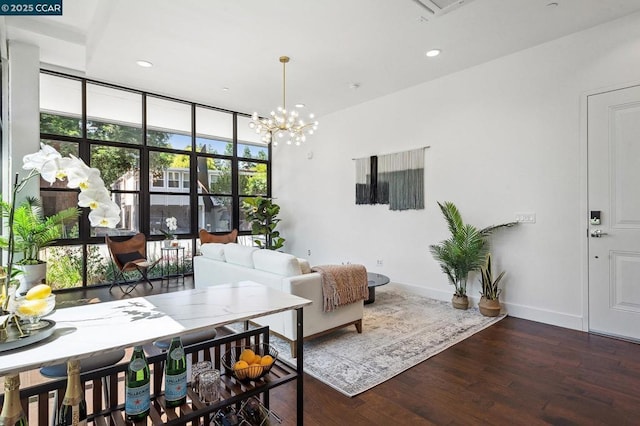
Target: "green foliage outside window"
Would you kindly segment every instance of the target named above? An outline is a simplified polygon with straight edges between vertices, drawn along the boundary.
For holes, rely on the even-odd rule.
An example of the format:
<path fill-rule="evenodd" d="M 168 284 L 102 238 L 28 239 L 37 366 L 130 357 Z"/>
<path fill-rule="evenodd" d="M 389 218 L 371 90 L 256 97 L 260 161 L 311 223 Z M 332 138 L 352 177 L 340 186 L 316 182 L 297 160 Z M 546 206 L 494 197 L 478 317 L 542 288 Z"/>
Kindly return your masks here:
<path fill-rule="evenodd" d="M 48 252 L 47 282 L 51 284 L 54 289 L 70 288 L 82 286 L 82 269 L 83 259 L 81 247 L 75 246 L 62 246 L 58 247 L 51 247 Z M 98 246 L 87 246 L 87 283 L 99 283 L 108 282 L 111 278 L 111 271 L 109 267 L 109 259 L 105 259 L 101 254 Z"/>

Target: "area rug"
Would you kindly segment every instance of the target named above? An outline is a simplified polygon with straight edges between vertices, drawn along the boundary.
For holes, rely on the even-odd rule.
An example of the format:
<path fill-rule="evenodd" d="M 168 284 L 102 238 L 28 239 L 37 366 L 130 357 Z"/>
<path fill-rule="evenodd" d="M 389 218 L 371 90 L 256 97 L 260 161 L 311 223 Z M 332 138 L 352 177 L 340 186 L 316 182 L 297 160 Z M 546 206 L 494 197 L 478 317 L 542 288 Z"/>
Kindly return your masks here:
<path fill-rule="evenodd" d="M 352 397 L 382 383 L 502 319 L 504 315 L 493 318 L 482 316 L 475 307 L 465 311 L 453 309 L 450 302 L 444 302 L 412 294 L 392 286 L 377 288 L 375 303 L 364 306 L 363 333 L 357 334 L 354 325 L 304 342 L 304 372 L 346 395 Z M 279 352 L 278 358 L 290 365 L 295 366 L 295 359 L 291 358 L 289 343 L 272 335 L 271 342 Z"/>

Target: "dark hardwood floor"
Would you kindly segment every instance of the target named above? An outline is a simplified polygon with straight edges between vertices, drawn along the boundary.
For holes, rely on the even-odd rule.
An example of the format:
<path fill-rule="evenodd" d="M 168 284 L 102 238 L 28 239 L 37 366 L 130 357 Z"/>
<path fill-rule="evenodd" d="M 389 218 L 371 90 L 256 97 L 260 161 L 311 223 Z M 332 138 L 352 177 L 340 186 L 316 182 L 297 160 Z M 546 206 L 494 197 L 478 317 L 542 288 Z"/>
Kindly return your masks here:
<path fill-rule="evenodd" d="M 640 425 L 640 345 L 619 340 L 515 318 L 507 318 L 378 386 L 353 398 L 349 398 L 311 377 L 305 376 L 304 423 L 311 426 L 352 425 L 585 425 Z M 283 420 L 284 425 L 295 425 L 295 384 L 291 383 L 271 391 L 271 407 Z M 98 298 L 102 301 L 121 296 L 119 290 L 94 289 L 59 295 L 61 301 L 77 298 Z M 159 281 L 152 292 L 146 287 L 139 286 L 134 295 L 181 290 L 183 286 L 160 287 Z M 192 288 L 192 281 L 188 279 L 185 288 Z"/>

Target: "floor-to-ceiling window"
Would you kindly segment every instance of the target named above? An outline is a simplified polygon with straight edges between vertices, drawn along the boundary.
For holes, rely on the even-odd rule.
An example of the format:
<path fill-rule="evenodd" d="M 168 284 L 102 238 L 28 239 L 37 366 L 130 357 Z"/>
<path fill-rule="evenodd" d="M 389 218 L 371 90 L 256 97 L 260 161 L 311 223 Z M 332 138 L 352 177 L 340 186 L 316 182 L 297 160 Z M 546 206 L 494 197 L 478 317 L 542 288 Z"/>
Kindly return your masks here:
<path fill-rule="evenodd" d="M 98 169 L 114 200 L 121 207 L 121 220 L 115 229 L 90 228 L 85 212 L 77 221 L 66 224 L 63 239 L 47 249 L 45 256 L 49 260 L 48 281 L 56 288 L 66 288 L 110 282 L 111 276 L 110 260 L 104 244 L 104 235 L 132 235 L 140 231 L 148 236 L 150 257 L 161 257 L 160 246 L 165 234 L 167 218 L 176 218 L 177 228 L 173 233 L 178 235 L 189 259 L 197 248 L 197 231 L 202 228 L 212 232 L 228 232 L 235 228 L 246 233 L 250 229 L 244 218 L 242 203 L 247 197 L 270 195 L 270 150 L 248 126 L 249 116 L 212 107 L 42 70 L 40 81 L 41 141 L 54 147 L 64 155 L 73 154 Z M 50 185 L 41 180 L 41 196 L 45 214 L 49 215 L 76 204 L 77 193 L 63 184 Z"/>

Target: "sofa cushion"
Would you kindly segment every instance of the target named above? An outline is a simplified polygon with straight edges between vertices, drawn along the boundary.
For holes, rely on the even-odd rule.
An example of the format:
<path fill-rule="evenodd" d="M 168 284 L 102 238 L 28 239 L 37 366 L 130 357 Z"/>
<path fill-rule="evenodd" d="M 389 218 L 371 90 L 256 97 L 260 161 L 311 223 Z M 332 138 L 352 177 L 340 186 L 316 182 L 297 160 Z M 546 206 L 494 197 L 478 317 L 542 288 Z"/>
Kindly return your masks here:
<path fill-rule="evenodd" d="M 310 264 L 308 261 L 308 260 L 302 258 L 298 258 L 299 265 L 301 270 L 301 274 L 305 274 L 313 272 L 311 270 Z"/>
<path fill-rule="evenodd" d="M 301 269 L 297 258 L 290 254 L 264 249 L 253 252 L 253 258 L 255 269 L 288 277 L 291 276 L 301 275 Z"/>
<path fill-rule="evenodd" d="M 207 243 L 201 245 L 200 250 L 203 256 L 216 260 L 225 262 L 226 260 L 224 250 L 225 244 L 219 243 Z"/>
<path fill-rule="evenodd" d="M 199 229 L 199 237 L 202 244 L 209 243 L 235 243 L 237 240 L 238 230 L 236 229 L 232 230 L 229 234 L 214 234 L 210 233 L 204 229 Z"/>
<path fill-rule="evenodd" d="M 239 244 L 233 243 L 229 243 L 224 245 L 224 252 L 225 258 L 227 263 L 243 266 L 250 268 L 254 268 L 254 263 L 252 255 L 254 251 L 260 250 L 256 247 L 243 246 Z"/>

